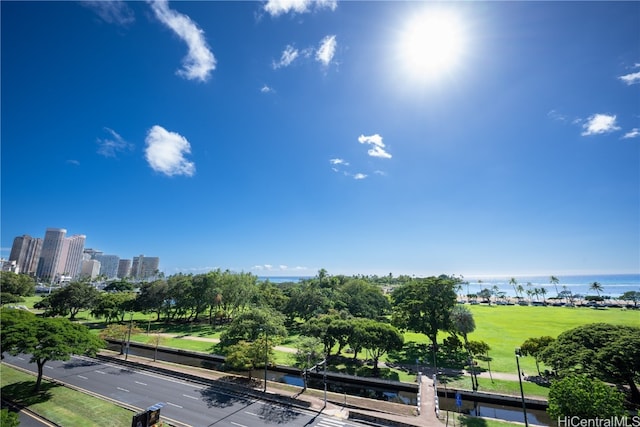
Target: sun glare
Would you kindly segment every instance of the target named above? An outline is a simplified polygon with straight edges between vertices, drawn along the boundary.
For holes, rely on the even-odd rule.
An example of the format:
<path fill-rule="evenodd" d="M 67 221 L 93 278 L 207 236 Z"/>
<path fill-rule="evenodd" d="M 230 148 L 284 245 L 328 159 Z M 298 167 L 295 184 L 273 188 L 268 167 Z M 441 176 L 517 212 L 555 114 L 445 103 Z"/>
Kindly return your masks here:
<path fill-rule="evenodd" d="M 454 70 L 459 63 L 464 50 L 465 39 L 462 25 L 458 17 L 449 11 L 439 11 L 429 10 L 409 20 L 401 33 L 398 48 L 399 61 L 405 72 L 414 80 L 427 82 L 437 79 Z"/>

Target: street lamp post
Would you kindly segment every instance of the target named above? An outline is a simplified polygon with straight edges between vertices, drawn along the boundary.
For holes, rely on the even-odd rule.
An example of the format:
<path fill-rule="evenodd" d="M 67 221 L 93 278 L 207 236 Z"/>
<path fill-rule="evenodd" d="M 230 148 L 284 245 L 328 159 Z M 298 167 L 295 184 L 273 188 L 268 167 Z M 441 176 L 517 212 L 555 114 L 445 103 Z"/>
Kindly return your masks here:
<path fill-rule="evenodd" d="M 127 360 L 129 352 L 131 335 L 132 329 L 132 322 L 133 312 L 130 312 L 130 322 L 128 332 L 127 344 L 126 349 L 125 357 L 125 361 Z"/>
<path fill-rule="evenodd" d="M 266 393 L 267 389 L 267 385 L 268 365 L 268 334 L 266 326 L 264 330 L 265 334 L 265 361 L 264 382 L 264 392 Z"/>
<path fill-rule="evenodd" d="M 528 427 L 528 421 L 527 417 L 526 408 L 522 383 L 522 378 L 520 370 L 519 361 L 520 356 L 521 358 L 521 353 L 520 348 L 516 348 L 515 351 L 517 366 L 519 382 L 522 402 L 523 411 L 525 427 Z"/>

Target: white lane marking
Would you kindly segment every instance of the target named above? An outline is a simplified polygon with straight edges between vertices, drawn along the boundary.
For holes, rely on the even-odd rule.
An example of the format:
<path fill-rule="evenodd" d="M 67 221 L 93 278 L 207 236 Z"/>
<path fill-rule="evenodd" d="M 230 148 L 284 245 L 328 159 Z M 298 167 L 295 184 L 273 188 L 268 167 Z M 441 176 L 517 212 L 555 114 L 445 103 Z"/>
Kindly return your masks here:
<path fill-rule="evenodd" d="M 343 426 L 346 424 L 343 422 L 327 418 L 322 418 L 320 422 L 319 421 L 319 425 L 330 426 Z"/>
<path fill-rule="evenodd" d="M 166 402 L 168 405 L 173 406 L 179 408 L 183 408 L 183 406 L 175 404 L 170 402 Z"/>
<path fill-rule="evenodd" d="M 117 389 L 125 392 L 129 392 L 129 390 L 119 387 L 117 387 Z"/>
<path fill-rule="evenodd" d="M 89 378 L 86 377 L 81 375 L 78 375 L 76 376 L 82 379 L 86 379 L 85 380 Z"/>
<path fill-rule="evenodd" d="M 56 369 L 54 367 L 45 365 L 45 368 L 50 369 Z"/>
<path fill-rule="evenodd" d="M 17 356 L 16 358 L 19 360 L 23 360 L 21 361 L 27 360 L 25 358 Z"/>
<path fill-rule="evenodd" d="M 198 399 L 198 397 L 192 396 L 185 394 L 181 394 L 185 397 L 196 400 Z"/>
<path fill-rule="evenodd" d="M 255 413 L 247 411 L 243 411 L 247 414 L 254 416 L 259 417 L 259 415 Z"/>
<path fill-rule="evenodd" d="M 147 384 L 142 382 L 136 381 L 134 381 L 135 383 L 140 385 L 147 386 Z"/>
<path fill-rule="evenodd" d="M 236 426 L 241 427 L 248 427 L 242 424 L 236 423 L 232 421 L 230 423 Z"/>
<path fill-rule="evenodd" d="M 99 374 L 107 375 L 106 374 L 106 372 L 98 370 L 94 371 Z"/>

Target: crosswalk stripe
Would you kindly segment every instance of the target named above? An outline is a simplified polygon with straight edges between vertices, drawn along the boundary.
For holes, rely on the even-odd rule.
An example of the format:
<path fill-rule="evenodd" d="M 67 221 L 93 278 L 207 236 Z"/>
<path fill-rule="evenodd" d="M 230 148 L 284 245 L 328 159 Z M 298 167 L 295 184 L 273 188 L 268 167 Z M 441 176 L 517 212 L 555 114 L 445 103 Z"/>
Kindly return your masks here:
<path fill-rule="evenodd" d="M 318 425 L 330 427 L 341 427 L 345 425 L 345 423 L 343 422 L 332 419 L 327 418 L 323 418 L 319 421 Z"/>

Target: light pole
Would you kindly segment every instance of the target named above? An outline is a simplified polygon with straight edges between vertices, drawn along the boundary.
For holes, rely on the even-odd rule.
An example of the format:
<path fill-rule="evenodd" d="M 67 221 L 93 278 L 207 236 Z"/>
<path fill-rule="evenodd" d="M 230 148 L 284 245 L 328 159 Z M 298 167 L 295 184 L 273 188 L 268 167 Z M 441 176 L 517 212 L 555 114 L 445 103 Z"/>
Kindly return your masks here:
<path fill-rule="evenodd" d="M 324 388 L 324 407 L 322 408 L 326 408 L 327 402 L 327 365 L 328 355 L 329 354 L 325 353 L 324 368 L 323 376 Z"/>
<path fill-rule="evenodd" d="M 127 346 L 126 345 L 125 361 L 126 361 L 128 357 L 130 345 L 130 340 L 132 329 L 132 322 L 133 312 L 130 312 L 130 322 L 128 331 Z"/>
<path fill-rule="evenodd" d="M 519 363 L 519 358 L 521 357 L 521 353 L 520 348 L 516 348 L 515 351 L 517 366 L 519 382 L 521 394 L 522 403 L 524 419 L 525 427 L 528 427 L 528 422 L 526 410 L 526 406 L 525 402 L 521 375 Z"/>
<path fill-rule="evenodd" d="M 264 391 L 266 394 L 267 388 L 267 379 L 268 369 L 267 371 L 268 365 L 268 340 L 267 329 L 265 326 L 264 330 L 265 334 L 265 361 L 264 382 Z"/>

